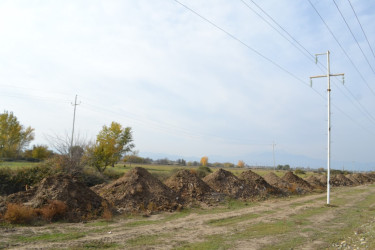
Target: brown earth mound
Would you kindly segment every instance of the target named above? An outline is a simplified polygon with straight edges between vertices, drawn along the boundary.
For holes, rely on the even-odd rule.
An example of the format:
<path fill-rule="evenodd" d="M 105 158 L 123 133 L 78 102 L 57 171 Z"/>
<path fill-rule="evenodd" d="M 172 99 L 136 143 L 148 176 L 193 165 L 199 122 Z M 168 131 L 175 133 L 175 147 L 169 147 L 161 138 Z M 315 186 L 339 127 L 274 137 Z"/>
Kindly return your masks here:
<path fill-rule="evenodd" d="M 375 173 L 374 172 L 370 172 L 362 174 L 370 178 L 371 179 L 371 183 L 375 182 Z"/>
<path fill-rule="evenodd" d="M 177 201 L 177 195 L 170 189 L 155 177 L 150 174 L 146 169 L 140 167 L 136 167 L 114 182 L 101 188 L 98 192 L 101 196 L 106 198 L 110 202 L 117 208 L 119 212 L 168 211 L 173 211 L 180 207 Z"/>
<path fill-rule="evenodd" d="M 256 192 L 252 188 L 247 185 L 245 181 L 238 178 L 230 172 L 222 169 L 220 169 L 206 176 L 203 180 L 205 182 L 214 190 L 219 193 L 223 193 L 228 195 L 233 198 L 246 199 L 256 196 Z"/>
<path fill-rule="evenodd" d="M 12 203 L 23 204 L 35 208 L 40 208 L 49 204 L 51 201 L 58 200 L 62 202 L 66 205 L 66 211 L 64 218 L 69 221 L 75 222 L 85 220 L 98 218 L 102 215 L 105 209 L 109 209 L 109 203 L 106 201 L 91 190 L 84 184 L 78 181 L 69 175 L 59 174 L 58 175 L 45 178 L 41 181 L 37 188 L 27 190 L 12 194 L 6 197 L 0 205 L 0 212 L 4 212 L 6 208 L 6 203 Z"/>
<path fill-rule="evenodd" d="M 317 175 L 316 178 L 325 186 L 327 186 L 327 176 L 325 175 Z"/>
<path fill-rule="evenodd" d="M 345 177 L 346 177 L 352 181 L 355 185 L 360 185 L 368 183 L 371 183 L 372 181 L 373 180 L 369 177 L 363 174 L 359 173 L 355 173 L 355 174 L 346 175 Z"/>
<path fill-rule="evenodd" d="M 356 179 L 353 174 L 349 174 L 345 175 L 345 177 L 352 181 L 354 186 L 360 185 L 362 184 L 358 179 L 357 181 L 357 177 Z"/>
<path fill-rule="evenodd" d="M 38 208 L 48 204 L 52 200 L 58 200 L 64 202 L 67 207 L 67 213 L 66 218 L 70 221 L 78 221 L 97 218 L 101 216 L 105 209 L 109 207 L 108 202 L 99 196 L 84 184 L 75 179 L 69 175 L 60 174 L 58 175 L 44 178 L 38 186 L 34 196 L 34 197 L 25 204 L 37 208 Z"/>
<path fill-rule="evenodd" d="M 249 186 L 257 192 L 257 195 L 264 196 L 268 195 L 269 194 L 274 195 L 278 195 L 282 194 L 282 191 L 278 188 L 271 185 L 267 182 L 266 182 L 264 178 L 250 170 L 249 170 L 242 172 L 239 177 L 240 179 L 244 180 L 247 184 Z"/>
<path fill-rule="evenodd" d="M 272 172 L 270 172 L 263 177 L 267 183 L 278 188 L 284 192 L 287 193 L 289 193 L 289 189 L 291 186 L 290 184 L 279 177 L 274 173 Z"/>
<path fill-rule="evenodd" d="M 311 185 L 306 181 L 294 174 L 293 172 L 289 171 L 282 177 L 283 180 L 291 184 L 292 185 L 291 190 L 291 192 L 295 192 L 301 194 L 301 193 L 305 193 L 310 191 L 313 189 Z"/>
<path fill-rule="evenodd" d="M 164 184 L 175 192 L 179 198 L 183 202 L 190 202 L 194 200 L 201 201 L 209 201 L 212 197 L 212 193 L 215 191 L 212 189 L 194 173 L 188 170 L 184 169 L 179 171 L 165 181 Z"/>
<path fill-rule="evenodd" d="M 314 175 L 312 175 L 310 176 L 306 178 L 305 177 L 305 181 L 306 181 L 315 189 L 323 189 L 327 186 L 326 185 L 322 183 L 319 179 L 319 178 Z"/>
<path fill-rule="evenodd" d="M 352 186 L 354 184 L 351 180 L 347 178 L 342 174 L 336 174 L 338 175 L 333 175 L 330 179 L 330 184 L 333 186 Z"/>

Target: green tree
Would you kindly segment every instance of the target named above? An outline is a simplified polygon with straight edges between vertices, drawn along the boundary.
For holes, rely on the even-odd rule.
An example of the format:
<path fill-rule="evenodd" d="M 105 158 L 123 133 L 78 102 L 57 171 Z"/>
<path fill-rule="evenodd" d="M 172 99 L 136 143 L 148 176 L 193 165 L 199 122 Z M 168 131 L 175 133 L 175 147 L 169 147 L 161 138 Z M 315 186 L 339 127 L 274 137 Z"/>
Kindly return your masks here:
<path fill-rule="evenodd" d="M 48 148 L 48 146 L 40 145 L 35 146 L 34 144 L 31 154 L 33 159 L 44 160 L 48 158 L 52 153 Z"/>
<path fill-rule="evenodd" d="M 134 147 L 131 128 L 127 127 L 123 128 L 120 123 L 112 122 L 110 127 L 104 126 L 97 136 L 96 142 L 93 144 L 87 147 L 86 157 L 85 157 L 88 163 L 98 169 L 98 171 L 103 172 L 107 166 L 112 166 L 121 159 L 124 154 L 131 151 Z"/>
<path fill-rule="evenodd" d="M 16 116 L 11 112 L 4 111 L 4 113 L 0 115 L 0 157 L 3 158 L 5 157 L 14 158 L 18 156 L 24 148 L 26 148 L 29 144 L 34 138 L 34 129 L 30 127 L 24 128 L 19 122 Z"/>

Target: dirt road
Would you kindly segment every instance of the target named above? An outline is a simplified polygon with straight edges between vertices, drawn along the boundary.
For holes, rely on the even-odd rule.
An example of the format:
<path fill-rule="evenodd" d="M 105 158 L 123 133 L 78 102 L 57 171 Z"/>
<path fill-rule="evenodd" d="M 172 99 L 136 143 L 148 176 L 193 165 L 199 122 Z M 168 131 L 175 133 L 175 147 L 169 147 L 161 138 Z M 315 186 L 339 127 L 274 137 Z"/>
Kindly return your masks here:
<path fill-rule="evenodd" d="M 37 227 L 0 227 L 0 248 L 21 249 L 43 249 L 60 248 L 83 249 L 87 248 L 165 249 L 290 249 L 353 248 L 364 249 L 368 247 L 374 247 L 375 211 L 375 184 L 355 187 L 339 188 L 333 190 L 331 206 L 325 206 L 325 193 L 315 194 L 304 196 L 269 200 L 255 203 L 249 203 L 232 201 L 222 207 L 207 209 L 189 209 L 181 212 L 153 215 L 147 218 L 139 216 L 133 217 L 116 217 L 110 222 L 100 220 L 87 223 L 59 223 L 49 224 Z"/>

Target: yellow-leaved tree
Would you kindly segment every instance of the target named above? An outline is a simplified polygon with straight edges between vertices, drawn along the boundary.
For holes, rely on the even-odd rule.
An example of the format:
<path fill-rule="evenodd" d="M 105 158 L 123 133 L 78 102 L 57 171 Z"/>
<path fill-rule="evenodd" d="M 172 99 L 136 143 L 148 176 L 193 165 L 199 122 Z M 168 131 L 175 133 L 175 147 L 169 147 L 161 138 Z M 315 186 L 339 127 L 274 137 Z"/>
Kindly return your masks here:
<path fill-rule="evenodd" d="M 200 161 L 201 166 L 207 166 L 208 164 L 208 157 L 207 156 L 203 156 Z"/>
<path fill-rule="evenodd" d="M 239 160 L 237 166 L 241 168 L 244 168 L 245 166 L 245 162 L 241 160 Z"/>
<path fill-rule="evenodd" d="M 112 122 L 110 127 L 104 126 L 97 136 L 96 142 L 93 144 L 87 147 L 85 159 L 86 159 L 88 164 L 95 167 L 98 171 L 103 172 L 107 166 L 112 166 L 120 160 L 124 154 L 131 151 L 134 147 L 131 128 L 127 127 L 123 128 L 120 124 L 116 122 Z"/>

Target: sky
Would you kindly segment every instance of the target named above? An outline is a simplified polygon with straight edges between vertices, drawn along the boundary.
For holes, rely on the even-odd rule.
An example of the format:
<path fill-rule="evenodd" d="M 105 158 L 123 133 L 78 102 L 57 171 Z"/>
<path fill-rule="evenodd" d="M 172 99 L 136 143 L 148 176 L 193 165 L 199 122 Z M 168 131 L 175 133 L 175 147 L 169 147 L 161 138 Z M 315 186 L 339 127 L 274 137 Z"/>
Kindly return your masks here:
<path fill-rule="evenodd" d="M 345 73 L 345 85 L 340 77 L 331 77 L 332 131 L 331 157 L 334 167 L 358 169 L 362 166 L 375 166 L 373 143 L 375 139 L 375 56 L 373 52 L 375 48 L 375 1 L 340 1 L 214 0 L 201 1 L 195 0 L 138 0 L 104 1 L 82 0 L 60 1 L 0 0 L 0 109 L 13 112 L 24 126 L 35 128 L 35 139 L 31 145 L 48 144 L 48 136 L 70 134 L 72 129 L 74 97 L 78 95 L 75 129 L 76 133 L 92 141 L 102 127 L 114 121 L 132 128 L 135 146 L 141 156 L 160 155 L 199 159 L 206 154 L 211 162 L 216 160 L 229 161 L 244 160 L 247 164 L 272 165 L 274 151 L 276 164 L 296 164 L 301 166 L 324 167 L 327 155 L 327 78 L 314 79 L 310 87 L 310 76 L 326 75 L 327 56 L 321 54 L 316 65 L 314 54 L 330 52 L 330 64 L 331 74 Z M 297 162 L 293 158 L 304 159 Z"/>

